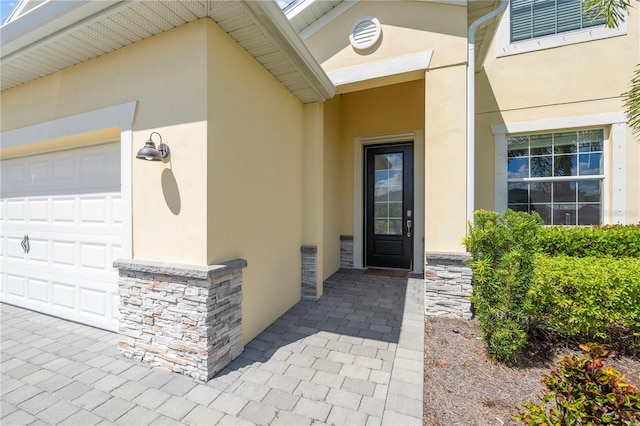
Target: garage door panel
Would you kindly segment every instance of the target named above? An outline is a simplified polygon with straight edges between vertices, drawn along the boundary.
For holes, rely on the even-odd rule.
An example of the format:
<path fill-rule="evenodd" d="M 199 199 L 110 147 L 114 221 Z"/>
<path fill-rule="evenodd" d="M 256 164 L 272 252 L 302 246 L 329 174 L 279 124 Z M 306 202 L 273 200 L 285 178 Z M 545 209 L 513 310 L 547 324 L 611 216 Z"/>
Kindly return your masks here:
<path fill-rule="evenodd" d="M 0 257 L 2 261 L 0 300 L 61 317 L 112 330 L 117 330 L 117 306 L 118 300 L 117 271 L 112 268 L 113 260 L 121 255 L 121 231 L 120 158 L 119 143 L 97 146 L 2 161 L 2 190 L 0 202 Z M 20 245 L 25 235 L 29 236 L 30 250 L 27 254 Z"/>
<path fill-rule="evenodd" d="M 104 244 L 83 243 L 85 244 L 80 244 L 80 251 L 79 249 L 80 257 L 79 268 L 89 270 L 108 270 L 112 269 L 107 265 L 111 259 L 111 254 L 108 246 Z"/>
<path fill-rule="evenodd" d="M 52 249 L 51 266 L 55 267 L 66 268 L 75 268 L 76 262 L 76 243 L 73 241 L 65 241 L 53 240 L 51 246 L 52 244 Z"/>
<path fill-rule="evenodd" d="M 79 305 L 81 313 L 102 317 L 108 316 L 108 305 L 110 302 L 105 291 L 101 291 L 87 288 L 80 288 L 80 298 Z"/>
<path fill-rule="evenodd" d="M 26 279 L 23 275 L 10 274 L 6 274 L 5 290 L 7 295 L 15 297 L 16 296 L 22 299 L 26 296 Z"/>
<path fill-rule="evenodd" d="M 29 260 L 32 262 L 45 265 L 49 263 L 49 243 L 47 239 L 42 239 L 30 237 L 29 240 Z M 21 245 L 19 249 L 22 249 Z"/>
<path fill-rule="evenodd" d="M 15 260 L 22 261 L 24 258 L 24 252 L 22 248 L 21 243 L 24 237 L 8 237 L 7 240 L 7 258 L 11 260 Z"/>
<path fill-rule="evenodd" d="M 27 292 L 29 300 L 40 304 L 45 307 L 49 302 L 49 280 L 30 277 L 27 284 Z"/>
<path fill-rule="evenodd" d="M 80 204 L 80 220 L 81 224 L 94 224 L 103 225 L 108 223 L 108 216 L 110 216 L 108 212 L 111 206 L 110 200 L 107 200 L 102 197 L 84 197 L 79 200 Z"/>
<path fill-rule="evenodd" d="M 75 198 L 71 197 L 66 198 L 60 197 L 52 199 L 52 221 L 54 225 L 59 224 L 63 224 L 75 223 L 76 219 L 75 206 Z"/>
<path fill-rule="evenodd" d="M 26 221 L 25 206 L 25 202 L 22 200 L 11 200 L 7 202 L 7 214 L 6 219 L 8 223 L 13 224 L 24 224 Z"/>
<path fill-rule="evenodd" d="M 74 307 L 76 304 L 75 298 L 76 292 L 76 286 L 65 282 L 53 281 L 52 284 L 52 304 L 54 308 L 73 311 Z"/>
<path fill-rule="evenodd" d="M 28 215 L 27 219 L 29 223 L 42 224 L 48 224 L 50 215 L 49 203 L 49 199 L 45 198 L 40 199 L 33 199 L 28 201 L 27 205 Z"/>

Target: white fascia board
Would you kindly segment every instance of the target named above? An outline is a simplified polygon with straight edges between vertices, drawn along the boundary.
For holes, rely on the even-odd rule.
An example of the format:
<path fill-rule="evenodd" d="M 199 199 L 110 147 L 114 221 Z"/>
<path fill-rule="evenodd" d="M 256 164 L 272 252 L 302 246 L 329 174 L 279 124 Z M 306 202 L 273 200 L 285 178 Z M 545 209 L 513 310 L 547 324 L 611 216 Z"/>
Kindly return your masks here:
<path fill-rule="evenodd" d="M 369 62 L 355 66 L 338 69 L 328 73 L 329 77 L 334 85 L 338 86 L 363 81 L 421 70 L 427 70 L 429 66 L 433 51 L 430 50 L 421 52 L 399 56 L 387 59 Z"/>
<path fill-rule="evenodd" d="M 325 100 L 333 97 L 336 92 L 336 88 L 322 68 L 315 59 L 295 30 L 280 9 L 276 2 L 246 1 L 242 4 L 254 15 L 256 24 L 261 25 L 266 32 L 271 36 L 274 43 L 290 60 L 318 95 Z"/>
<path fill-rule="evenodd" d="M 351 8 L 357 4 L 359 0 L 346 0 L 322 16 L 300 32 L 300 36 L 304 41 L 313 34 L 321 29 Z"/>
<path fill-rule="evenodd" d="M 0 43 L 1 57 L 4 58 L 39 41 L 52 36 L 81 21 L 124 1 L 120 0 L 113 0 L 93 1 L 89 0 L 67 1 L 55 1 L 49 0 L 23 14 L 0 27 Z"/>
<path fill-rule="evenodd" d="M 127 128 L 133 124 L 137 101 L 126 103 L 58 119 L 0 133 L 0 137 L 2 148 L 9 148 L 52 139 L 99 130 L 115 127 Z"/>
<path fill-rule="evenodd" d="M 609 114 L 588 115 L 575 117 L 544 120 L 527 122 L 491 125 L 491 130 L 494 135 L 509 134 L 544 131 L 568 128 L 590 127 L 594 126 L 607 125 L 618 123 L 626 123 L 628 120 L 626 113 L 607 113 Z"/>

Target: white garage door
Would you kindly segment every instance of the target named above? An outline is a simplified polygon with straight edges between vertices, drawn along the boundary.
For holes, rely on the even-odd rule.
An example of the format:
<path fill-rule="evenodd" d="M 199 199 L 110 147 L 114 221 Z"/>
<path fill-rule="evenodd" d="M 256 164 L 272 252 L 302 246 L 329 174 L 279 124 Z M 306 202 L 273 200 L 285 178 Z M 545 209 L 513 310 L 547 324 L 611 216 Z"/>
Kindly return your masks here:
<path fill-rule="evenodd" d="M 0 300 L 9 303 L 56 316 L 110 330 L 117 330 L 118 289 L 117 284 L 117 272 L 112 267 L 113 260 L 119 257 L 121 245 L 120 148 L 118 143 L 100 145 L 6 160 L 1 161 L 1 212 L 0 223 L 1 249 L 0 258 L 2 262 Z"/>

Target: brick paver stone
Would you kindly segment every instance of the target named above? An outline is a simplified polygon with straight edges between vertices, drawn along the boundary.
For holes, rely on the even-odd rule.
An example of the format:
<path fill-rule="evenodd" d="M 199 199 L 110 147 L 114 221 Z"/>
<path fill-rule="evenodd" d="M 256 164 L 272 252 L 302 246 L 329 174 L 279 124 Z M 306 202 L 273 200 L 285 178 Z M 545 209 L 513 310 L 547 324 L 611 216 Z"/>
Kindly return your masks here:
<path fill-rule="evenodd" d="M 389 277 L 357 271 L 341 270 L 324 282 L 324 297 L 316 301 L 301 301 L 247 345 L 243 353 L 206 385 L 178 374 L 119 357 L 117 334 L 50 317 L 0 303 L 2 326 L 0 333 L 2 399 L 0 424 L 50 423 L 55 424 L 186 424 L 227 425 L 259 424 L 284 425 L 320 424 L 373 425 L 422 424 L 424 280 Z"/>
<path fill-rule="evenodd" d="M 42 411 L 37 414 L 37 417 L 49 424 L 58 424 L 63 420 L 67 418 L 76 412 L 80 410 L 80 408 L 76 406 L 65 401 L 58 401 L 58 402 Z"/>
<path fill-rule="evenodd" d="M 210 406 L 212 409 L 226 413 L 234 416 L 238 414 L 244 407 L 249 401 L 247 399 L 231 394 L 223 393 L 216 398 Z"/>
<path fill-rule="evenodd" d="M 159 414 L 155 412 L 140 406 L 136 406 L 115 421 L 116 424 L 127 425 L 145 425 L 151 423 Z"/>
<path fill-rule="evenodd" d="M 281 391 L 276 389 L 271 389 L 261 402 L 265 404 L 274 407 L 281 410 L 291 411 L 296 404 L 299 399 L 299 397 L 290 393 Z"/>
<path fill-rule="evenodd" d="M 223 413 L 200 405 L 196 407 L 188 414 L 182 420 L 183 424 L 194 425 L 215 425 L 226 415 Z"/>
<path fill-rule="evenodd" d="M 113 422 L 120 417 L 133 408 L 134 404 L 117 397 L 113 397 L 102 404 L 96 408 L 92 410 L 93 413 L 106 419 Z"/>
<path fill-rule="evenodd" d="M 254 401 L 250 401 L 241 411 L 238 416 L 239 417 L 259 425 L 268 425 L 275 417 L 278 411 L 275 407 L 268 406 Z"/>

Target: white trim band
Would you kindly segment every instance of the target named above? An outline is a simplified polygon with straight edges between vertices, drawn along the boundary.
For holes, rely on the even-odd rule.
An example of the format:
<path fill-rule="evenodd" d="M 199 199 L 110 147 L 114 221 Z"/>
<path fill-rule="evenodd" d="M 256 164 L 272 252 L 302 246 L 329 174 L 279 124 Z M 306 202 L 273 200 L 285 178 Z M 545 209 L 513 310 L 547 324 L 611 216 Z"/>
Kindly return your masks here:
<path fill-rule="evenodd" d="M 1 133 L 2 147 L 4 149 L 62 137 L 115 127 L 130 127 L 133 123 L 137 101 L 126 103 L 62 118 L 21 128 L 7 131 Z"/>
<path fill-rule="evenodd" d="M 411 54 L 409 54 L 387 59 L 369 62 L 328 72 L 328 75 L 334 85 L 338 86 L 378 78 L 428 69 L 433 52 L 434 51 L 430 50 Z"/>

